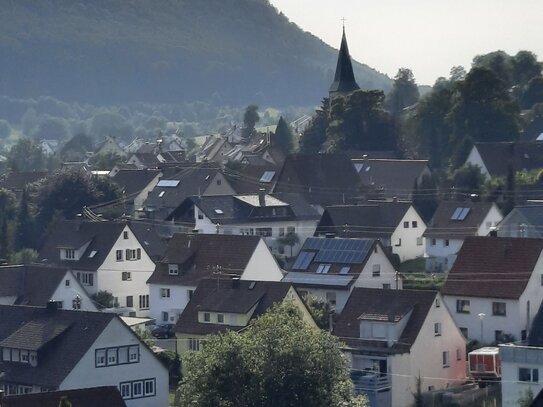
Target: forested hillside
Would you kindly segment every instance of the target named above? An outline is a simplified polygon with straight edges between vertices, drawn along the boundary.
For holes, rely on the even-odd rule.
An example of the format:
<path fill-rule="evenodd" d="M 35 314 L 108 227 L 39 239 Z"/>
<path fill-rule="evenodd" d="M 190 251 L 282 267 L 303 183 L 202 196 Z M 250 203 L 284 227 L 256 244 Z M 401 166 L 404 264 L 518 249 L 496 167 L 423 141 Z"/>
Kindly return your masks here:
<path fill-rule="evenodd" d="M 265 0 L 33 0 L 0 0 L 0 93 L 11 97 L 24 98 L 48 95 L 61 100 L 105 104 L 140 102 L 167 103 L 200 100 L 222 105 L 244 105 L 251 102 L 267 105 L 316 105 L 325 94 L 332 80 L 338 52 L 291 22 Z M 391 85 L 389 78 L 355 62 L 354 67 L 359 85 L 363 88 L 389 89 Z M 338 46 L 341 33 L 338 25 Z"/>

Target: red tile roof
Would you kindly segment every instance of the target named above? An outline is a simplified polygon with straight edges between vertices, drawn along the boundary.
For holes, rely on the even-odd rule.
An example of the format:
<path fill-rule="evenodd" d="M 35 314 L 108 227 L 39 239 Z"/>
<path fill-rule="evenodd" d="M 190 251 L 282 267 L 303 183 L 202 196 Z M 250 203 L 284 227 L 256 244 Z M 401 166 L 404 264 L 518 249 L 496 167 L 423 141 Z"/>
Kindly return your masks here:
<path fill-rule="evenodd" d="M 518 299 L 524 291 L 543 249 L 543 239 L 484 237 L 468 237 L 464 242 L 455 262 L 442 289 L 442 294 L 461 296 Z"/>

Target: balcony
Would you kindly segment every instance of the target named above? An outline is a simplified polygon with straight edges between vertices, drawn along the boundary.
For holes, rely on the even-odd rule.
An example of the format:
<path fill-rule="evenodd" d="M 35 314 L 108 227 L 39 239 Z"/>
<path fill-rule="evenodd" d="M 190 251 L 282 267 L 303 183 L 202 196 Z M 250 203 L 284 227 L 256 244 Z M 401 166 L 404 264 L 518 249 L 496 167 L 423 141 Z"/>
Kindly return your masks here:
<path fill-rule="evenodd" d="M 377 392 L 385 390 L 390 388 L 391 384 L 389 375 L 377 372 L 371 371 L 351 371 L 351 379 L 353 382 L 355 389 L 357 393 L 362 392 L 366 393 L 369 392 Z"/>

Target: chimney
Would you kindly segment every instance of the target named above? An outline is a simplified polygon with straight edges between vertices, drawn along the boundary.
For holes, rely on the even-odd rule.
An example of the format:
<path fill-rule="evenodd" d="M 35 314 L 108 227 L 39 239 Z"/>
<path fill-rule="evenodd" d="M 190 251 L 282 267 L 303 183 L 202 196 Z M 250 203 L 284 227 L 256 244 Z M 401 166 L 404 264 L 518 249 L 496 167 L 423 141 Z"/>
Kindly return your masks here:
<path fill-rule="evenodd" d="M 0 390 L 0 407 L 2 406 L 3 399 L 4 395 L 4 390 Z"/>
<path fill-rule="evenodd" d="M 260 188 L 258 192 L 258 194 L 259 206 L 263 207 L 267 206 L 265 204 L 265 190 L 266 189 Z"/>
<path fill-rule="evenodd" d="M 238 277 L 233 277 L 232 280 L 232 288 L 234 289 L 238 289 L 240 285 L 240 278 Z"/>
<path fill-rule="evenodd" d="M 495 227 L 491 227 L 488 235 L 492 237 L 497 237 L 497 228 Z"/>

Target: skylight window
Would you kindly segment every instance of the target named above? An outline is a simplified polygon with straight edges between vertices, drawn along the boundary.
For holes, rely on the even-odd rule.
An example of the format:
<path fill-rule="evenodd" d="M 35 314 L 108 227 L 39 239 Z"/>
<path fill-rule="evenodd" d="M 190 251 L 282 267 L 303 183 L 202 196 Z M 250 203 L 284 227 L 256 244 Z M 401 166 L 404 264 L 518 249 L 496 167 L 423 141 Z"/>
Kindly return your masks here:
<path fill-rule="evenodd" d="M 265 171 L 261 178 L 260 177 L 260 182 L 267 183 L 271 182 L 275 174 L 275 171 Z"/>
<path fill-rule="evenodd" d="M 340 269 L 339 274 L 348 274 L 350 270 L 350 267 L 349 266 L 345 266 Z"/>
<path fill-rule="evenodd" d="M 456 208 L 452 215 L 450 219 L 453 220 L 464 220 L 468 214 L 470 210 L 470 208 L 467 208 L 460 207 Z"/>
<path fill-rule="evenodd" d="M 97 252 L 98 251 L 94 250 L 90 252 L 88 256 L 90 258 L 94 258 L 97 253 Z"/>
<path fill-rule="evenodd" d="M 331 266 L 331 264 L 320 264 L 317 269 L 316 272 L 317 273 L 328 273 L 329 270 Z"/>
<path fill-rule="evenodd" d="M 178 186 L 180 181 L 178 180 L 161 180 L 157 183 L 157 187 L 176 187 Z"/>
<path fill-rule="evenodd" d="M 214 211 L 216 214 L 220 214 L 221 215 L 225 213 L 220 209 L 214 209 Z"/>
<path fill-rule="evenodd" d="M 162 198 L 164 195 L 166 191 L 161 191 L 159 195 L 159 198 Z"/>

